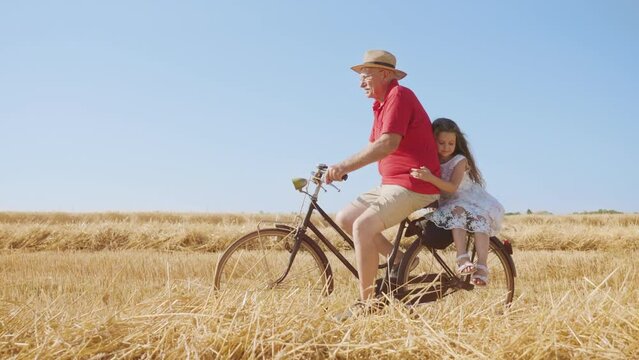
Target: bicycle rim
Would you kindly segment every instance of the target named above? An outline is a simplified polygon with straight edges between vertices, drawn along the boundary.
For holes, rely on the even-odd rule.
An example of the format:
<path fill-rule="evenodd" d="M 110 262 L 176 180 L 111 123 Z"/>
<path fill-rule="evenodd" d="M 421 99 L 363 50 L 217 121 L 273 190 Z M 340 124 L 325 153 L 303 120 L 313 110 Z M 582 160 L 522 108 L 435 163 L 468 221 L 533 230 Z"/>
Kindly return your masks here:
<path fill-rule="evenodd" d="M 458 279 L 449 275 L 427 247 L 418 244 L 406 253 L 409 265 L 414 257 L 419 257 L 419 264 L 411 270 L 402 269 L 398 283 L 399 289 L 405 296 L 404 301 L 410 303 L 425 303 L 445 298 L 446 303 L 451 306 L 469 304 L 480 309 L 491 308 L 500 311 L 508 307 L 512 301 L 514 293 L 514 275 L 509 263 L 507 256 L 499 245 L 491 239 L 487 263 L 490 272 L 488 285 L 484 287 L 472 286 L 470 282 L 470 275 L 463 276 Z M 453 245 L 446 249 L 437 252 L 445 264 L 454 272 L 457 268 L 456 261 L 456 252 Z M 471 240 L 469 248 L 473 257 L 476 258 L 474 247 Z"/>
<path fill-rule="evenodd" d="M 235 242 L 224 252 L 217 265 L 215 280 L 216 289 L 226 292 L 242 293 L 251 292 L 273 292 L 284 293 L 292 291 L 303 291 L 313 294 L 323 295 L 329 292 L 328 280 L 330 275 L 330 269 L 326 260 L 304 238 L 290 268 L 286 274 L 295 242 L 294 231 L 279 229 L 264 229 L 246 235 Z"/>

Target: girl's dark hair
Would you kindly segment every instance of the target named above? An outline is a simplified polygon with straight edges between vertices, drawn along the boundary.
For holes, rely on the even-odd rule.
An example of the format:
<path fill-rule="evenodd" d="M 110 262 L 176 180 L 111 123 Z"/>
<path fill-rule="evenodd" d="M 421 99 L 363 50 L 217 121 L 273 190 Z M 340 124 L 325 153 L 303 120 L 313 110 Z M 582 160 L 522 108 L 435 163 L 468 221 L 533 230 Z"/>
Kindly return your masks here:
<path fill-rule="evenodd" d="M 453 120 L 446 118 L 437 118 L 432 124 L 434 134 L 437 139 L 438 134 L 442 132 L 447 132 L 454 133 L 456 137 L 456 144 L 454 152 L 454 155 L 460 154 L 466 157 L 469 167 L 469 177 L 475 182 L 483 186 L 484 182 L 481 173 L 477 167 L 468 145 L 468 141 L 466 139 L 464 134 Z"/>

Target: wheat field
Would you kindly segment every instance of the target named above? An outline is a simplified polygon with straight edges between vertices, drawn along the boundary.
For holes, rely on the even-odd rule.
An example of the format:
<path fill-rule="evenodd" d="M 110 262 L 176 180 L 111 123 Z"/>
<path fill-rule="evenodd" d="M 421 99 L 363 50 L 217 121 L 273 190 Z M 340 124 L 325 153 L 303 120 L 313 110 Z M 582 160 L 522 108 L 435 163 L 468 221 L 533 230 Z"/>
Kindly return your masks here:
<path fill-rule="evenodd" d="M 334 316 L 351 305 L 357 296 L 356 283 L 345 269 L 330 257 L 336 279 L 336 291 L 328 297 L 315 296 L 299 291 L 228 296 L 212 288 L 215 265 L 222 250 L 242 234 L 278 222 L 294 221 L 292 214 L 219 214 L 115 213 L 75 214 L 59 213 L 0 213 L 0 359 L 62 358 L 107 359 L 114 358 L 279 358 L 283 359 L 334 358 L 364 359 L 371 358 L 478 358 L 501 359 L 591 358 L 612 359 L 639 358 L 639 276 L 635 270 L 639 247 L 639 215 L 508 215 L 501 237 L 512 240 L 517 271 L 515 300 L 507 312 L 496 312 L 488 305 L 447 300 L 411 307 L 393 301 L 382 313 L 337 322 Z"/>

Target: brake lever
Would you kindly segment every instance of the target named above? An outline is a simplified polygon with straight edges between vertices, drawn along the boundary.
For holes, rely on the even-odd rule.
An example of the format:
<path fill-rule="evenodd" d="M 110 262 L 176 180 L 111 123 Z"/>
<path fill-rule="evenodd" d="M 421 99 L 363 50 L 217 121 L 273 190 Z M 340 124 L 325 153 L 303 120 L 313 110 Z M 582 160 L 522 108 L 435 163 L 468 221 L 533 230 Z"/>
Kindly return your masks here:
<path fill-rule="evenodd" d="M 341 192 L 341 190 L 335 185 L 334 184 L 332 181 L 331 183 L 327 184 L 331 186 L 339 192 Z M 348 178 L 348 174 L 344 174 L 341 180 L 342 181 L 346 181 Z"/>
<path fill-rule="evenodd" d="M 327 173 L 325 172 L 320 178 L 316 177 L 317 173 L 313 172 L 311 172 L 313 178 L 317 180 L 322 184 L 328 185 L 332 187 L 338 191 L 338 193 L 342 191 L 335 185 L 332 182 L 328 184 L 325 181 Z M 348 174 L 345 174 L 341 180 L 345 182 L 348 178 Z M 327 189 L 322 185 L 320 185 L 320 188 L 326 192 L 327 192 Z"/>

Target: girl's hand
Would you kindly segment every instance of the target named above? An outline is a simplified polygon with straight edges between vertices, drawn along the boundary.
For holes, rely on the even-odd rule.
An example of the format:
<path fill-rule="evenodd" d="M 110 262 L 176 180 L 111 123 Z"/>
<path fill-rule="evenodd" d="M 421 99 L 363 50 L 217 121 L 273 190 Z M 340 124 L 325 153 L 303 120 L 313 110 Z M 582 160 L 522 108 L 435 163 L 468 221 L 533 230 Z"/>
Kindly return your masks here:
<path fill-rule="evenodd" d="M 412 177 L 426 181 L 429 181 L 433 176 L 429 169 L 425 167 L 422 167 L 418 169 L 412 168 L 410 174 Z"/>

